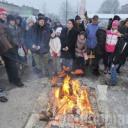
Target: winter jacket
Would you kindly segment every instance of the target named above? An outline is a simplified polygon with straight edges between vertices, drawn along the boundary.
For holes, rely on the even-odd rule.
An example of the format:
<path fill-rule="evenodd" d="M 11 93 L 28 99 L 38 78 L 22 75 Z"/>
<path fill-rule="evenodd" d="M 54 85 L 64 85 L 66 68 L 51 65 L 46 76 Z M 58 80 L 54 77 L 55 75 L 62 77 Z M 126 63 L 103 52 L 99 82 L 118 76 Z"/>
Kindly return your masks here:
<path fill-rule="evenodd" d="M 77 24 L 76 22 L 75 27 L 78 32 L 85 31 L 85 27 L 83 23 Z"/>
<path fill-rule="evenodd" d="M 97 40 L 97 44 L 95 49 L 96 55 L 103 55 L 105 51 L 106 35 L 106 31 L 104 30 L 105 29 L 99 28 L 96 33 Z"/>
<path fill-rule="evenodd" d="M 75 56 L 75 47 L 77 39 L 77 35 L 78 33 L 76 29 L 74 28 L 71 29 L 73 30 L 68 31 L 68 28 L 63 28 L 63 29 L 60 36 L 61 44 L 61 57 L 64 58 L 69 59 L 73 59 Z M 66 46 L 70 49 L 67 51 L 63 51 L 63 48 L 67 47 Z"/>
<path fill-rule="evenodd" d="M 87 51 L 86 40 L 80 40 L 79 36 L 78 36 L 75 50 L 75 56 L 78 57 L 84 57 L 84 55 L 86 52 Z"/>
<path fill-rule="evenodd" d="M 9 32 L 11 35 L 13 39 L 13 42 L 16 43 L 14 44 L 18 46 L 19 45 L 24 43 L 23 34 L 21 29 L 19 28 L 21 27 L 16 26 L 8 25 L 8 28 Z"/>
<path fill-rule="evenodd" d="M 88 24 L 86 31 L 87 35 L 87 47 L 90 49 L 94 49 L 96 47 L 97 41 L 96 37 L 96 33 L 98 29 L 98 23 L 97 25 L 95 24 Z"/>
<path fill-rule="evenodd" d="M 50 29 L 44 26 L 44 27 L 39 26 L 39 24 L 35 24 L 32 29 L 33 29 L 33 34 L 32 32 L 33 38 L 33 42 L 36 46 L 40 46 L 40 48 L 39 53 L 42 54 L 47 54 L 49 51 L 49 44 L 50 36 L 51 32 L 50 34 Z"/>
<path fill-rule="evenodd" d="M 120 33 L 124 35 L 120 38 L 119 39 L 117 44 L 116 47 L 114 55 L 114 63 L 117 64 L 121 64 L 121 65 L 125 64 L 126 59 L 128 56 L 128 28 L 125 27 L 121 27 L 119 30 Z"/>
<path fill-rule="evenodd" d="M 53 37 L 55 38 L 51 38 L 49 43 L 50 49 L 50 53 L 52 57 L 60 57 L 61 51 L 61 43 L 59 38 L 57 37 Z"/>
<path fill-rule="evenodd" d="M 2 55 L 7 52 L 7 51 L 13 47 L 13 43 L 12 38 L 9 32 L 8 31 L 7 27 L 1 19 L 0 21 L 0 55 Z"/>
<path fill-rule="evenodd" d="M 106 41 L 105 48 L 106 52 L 113 53 L 114 53 L 116 46 L 116 45 L 118 41 L 118 31 L 117 30 L 113 31 L 112 30 L 108 30 L 107 33 Z"/>
<path fill-rule="evenodd" d="M 29 29 L 25 31 L 24 36 L 24 43 L 26 47 L 26 48 L 31 49 L 32 49 L 32 46 L 34 42 L 33 43 L 34 37 L 33 39 L 34 35 L 33 36 L 34 33 L 32 28 L 29 28 Z"/>
<path fill-rule="evenodd" d="M 127 28 L 124 26 L 123 26 L 119 28 L 119 32 L 122 34 L 123 34 L 124 41 L 127 42 L 128 42 L 128 28 Z"/>

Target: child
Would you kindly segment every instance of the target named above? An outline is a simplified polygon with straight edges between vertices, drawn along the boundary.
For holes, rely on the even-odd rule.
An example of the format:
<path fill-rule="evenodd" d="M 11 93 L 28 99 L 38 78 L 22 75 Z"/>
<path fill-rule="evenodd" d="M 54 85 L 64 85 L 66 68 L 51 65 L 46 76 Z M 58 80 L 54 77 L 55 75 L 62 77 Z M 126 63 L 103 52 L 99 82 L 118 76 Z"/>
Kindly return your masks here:
<path fill-rule="evenodd" d="M 85 61 L 88 59 L 87 56 L 86 50 L 87 52 L 86 39 L 85 32 L 80 32 L 80 33 L 77 38 L 77 41 L 75 51 L 75 63 L 74 61 L 75 65 L 76 66 L 74 66 L 76 74 L 81 74 L 81 75 L 85 73 Z"/>
<path fill-rule="evenodd" d="M 53 73 L 52 71 L 53 75 L 57 74 L 60 70 L 61 66 L 60 68 L 60 57 L 61 53 L 60 55 L 61 49 L 61 43 L 59 37 L 57 37 L 55 32 L 54 31 L 51 35 L 51 38 L 49 43 L 50 49 L 50 53 L 52 60 L 52 64 L 53 68 L 52 66 Z"/>
<path fill-rule="evenodd" d="M 110 69 L 113 61 L 113 58 L 116 46 L 118 41 L 118 37 L 122 36 L 121 35 L 118 31 L 119 21 L 115 20 L 116 21 L 113 21 L 111 30 L 108 30 L 107 33 L 106 41 L 105 48 L 105 71 L 104 72 L 105 74 L 110 73 Z"/>

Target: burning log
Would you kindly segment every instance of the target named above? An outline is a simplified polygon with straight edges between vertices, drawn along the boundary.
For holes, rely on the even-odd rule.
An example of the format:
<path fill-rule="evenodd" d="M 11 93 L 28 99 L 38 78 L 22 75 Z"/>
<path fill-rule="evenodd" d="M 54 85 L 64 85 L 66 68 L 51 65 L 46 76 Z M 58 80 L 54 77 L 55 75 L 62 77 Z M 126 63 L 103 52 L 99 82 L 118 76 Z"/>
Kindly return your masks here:
<path fill-rule="evenodd" d="M 47 112 L 43 111 L 39 113 L 39 120 L 42 121 L 49 121 L 50 119 L 53 115 L 53 113 L 49 111 Z"/>
<path fill-rule="evenodd" d="M 57 76 L 53 76 L 50 82 L 52 86 L 56 86 L 58 81 L 58 77 Z"/>

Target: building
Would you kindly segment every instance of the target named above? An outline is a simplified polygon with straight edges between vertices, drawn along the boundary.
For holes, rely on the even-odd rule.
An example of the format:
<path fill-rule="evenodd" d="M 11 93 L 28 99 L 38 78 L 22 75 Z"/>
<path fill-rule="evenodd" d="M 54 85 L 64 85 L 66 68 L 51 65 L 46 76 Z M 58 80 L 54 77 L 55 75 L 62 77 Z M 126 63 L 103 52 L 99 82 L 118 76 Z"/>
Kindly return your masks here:
<path fill-rule="evenodd" d="M 10 14 L 19 15 L 23 17 L 27 17 L 31 15 L 35 15 L 34 16 L 38 15 L 39 11 L 39 10 L 32 7 L 25 6 L 21 6 L 21 7 L 17 5 L 5 2 L 0 2 L 0 7 L 1 7 L 5 8 L 8 12 Z"/>

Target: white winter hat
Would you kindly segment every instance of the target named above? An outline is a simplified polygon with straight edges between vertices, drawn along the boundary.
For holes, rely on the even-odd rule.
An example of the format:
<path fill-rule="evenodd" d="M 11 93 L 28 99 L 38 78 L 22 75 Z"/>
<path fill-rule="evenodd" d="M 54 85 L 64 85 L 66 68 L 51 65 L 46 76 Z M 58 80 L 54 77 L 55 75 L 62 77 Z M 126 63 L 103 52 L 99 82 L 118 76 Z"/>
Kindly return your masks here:
<path fill-rule="evenodd" d="M 29 17 L 28 17 L 26 21 L 27 23 L 27 24 L 31 22 L 34 22 L 35 24 L 36 20 L 35 16 L 31 16 Z"/>
<path fill-rule="evenodd" d="M 61 33 L 62 29 L 62 27 L 58 27 L 56 30 L 56 33 Z"/>

